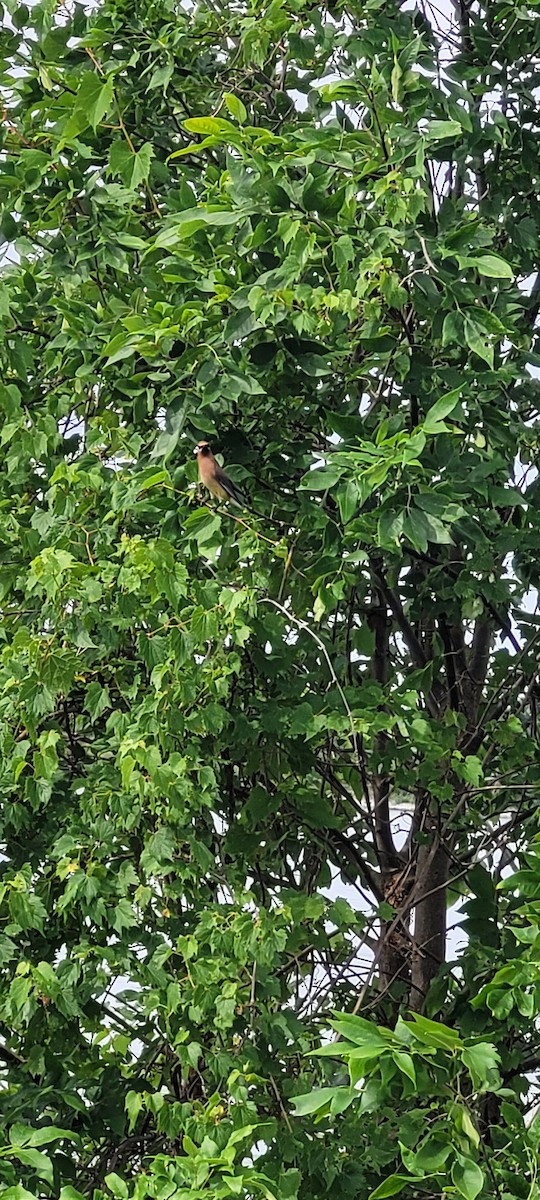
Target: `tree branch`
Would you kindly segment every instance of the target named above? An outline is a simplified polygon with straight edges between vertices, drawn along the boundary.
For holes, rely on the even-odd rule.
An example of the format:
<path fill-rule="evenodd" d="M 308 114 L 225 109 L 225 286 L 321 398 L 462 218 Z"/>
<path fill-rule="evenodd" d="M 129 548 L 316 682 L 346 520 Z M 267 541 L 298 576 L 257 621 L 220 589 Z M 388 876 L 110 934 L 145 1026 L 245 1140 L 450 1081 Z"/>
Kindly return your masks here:
<path fill-rule="evenodd" d="M 399 599 L 386 582 L 382 574 L 372 565 L 372 572 L 379 588 L 390 610 L 403 637 L 414 664 L 419 669 L 424 669 L 429 662 L 421 643 L 406 616 Z M 439 717 L 443 698 L 441 687 L 434 680 L 431 690 L 426 693 L 426 703 L 430 714 L 435 718 Z"/>

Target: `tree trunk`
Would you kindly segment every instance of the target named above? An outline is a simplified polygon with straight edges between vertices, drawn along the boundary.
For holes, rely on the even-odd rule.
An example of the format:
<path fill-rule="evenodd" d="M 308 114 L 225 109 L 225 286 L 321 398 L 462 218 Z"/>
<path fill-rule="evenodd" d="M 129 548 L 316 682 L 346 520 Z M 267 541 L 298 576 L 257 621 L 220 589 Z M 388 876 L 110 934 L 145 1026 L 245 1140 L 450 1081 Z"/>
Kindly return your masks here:
<path fill-rule="evenodd" d="M 409 1003 L 412 1011 L 422 1011 L 429 988 L 440 967 L 445 962 L 447 889 L 449 866 L 448 853 L 440 841 L 438 822 L 435 818 L 429 818 L 424 831 L 430 839 L 420 846 L 418 856 L 415 893 L 417 898 L 414 907 L 414 935 L 411 968 L 411 987 Z"/>
<path fill-rule="evenodd" d="M 411 952 L 413 944 L 410 933 L 410 912 L 407 907 L 407 901 L 412 888 L 413 880 L 407 867 L 387 872 L 383 881 L 384 898 L 396 912 L 402 914 L 399 919 L 394 918 L 381 922 L 379 965 L 379 989 L 382 994 L 390 992 L 397 997 L 409 991 L 411 980 Z"/>
<path fill-rule="evenodd" d="M 402 994 L 409 988 L 411 977 L 411 940 L 392 922 L 382 922 L 381 927 L 379 965 L 379 991 L 383 994 L 392 993 L 396 999 L 398 991 Z"/>

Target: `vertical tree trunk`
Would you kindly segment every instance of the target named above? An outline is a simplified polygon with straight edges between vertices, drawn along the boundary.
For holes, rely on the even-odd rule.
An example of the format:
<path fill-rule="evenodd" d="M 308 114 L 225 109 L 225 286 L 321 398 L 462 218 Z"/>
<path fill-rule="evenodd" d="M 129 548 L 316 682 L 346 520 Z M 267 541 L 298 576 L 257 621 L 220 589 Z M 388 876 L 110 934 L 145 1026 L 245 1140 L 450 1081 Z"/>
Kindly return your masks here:
<path fill-rule="evenodd" d="M 412 940 L 410 934 L 410 913 L 407 909 L 407 894 L 411 889 L 413 880 L 409 878 L 406 870 L 388 872 L 383 880 L 384 899 L 397 911 L 403 914 L 400 920 L 393 919 L 381 922 L 379 965 L 379 991 L 384 994 L 391 990 L 396 996 L 408 992 L 411 980 L 411 958 Z M 404 886 L 402 881 L 405 877 L 407 881 Z"/>
<path fill-rule="evenodd" d="M 393 922 L 381 922 L 381 946 L 378 977 L 379 981 L 379 990 L 382 995 L 401 992 L 409 988 L 411 974 L 410 965 L 410 940 L 402 933 L 394 927 Z M 396 1018 L 399 1006 L 397 1005 Z"/>
<path fill-rule="evenodd" d="M 409 1002 L 412 1011 L 421 1011 L 431 983 L 445 959 L 447 890 L 449 863 L 448 853 L 440 841 L 438 822 L 435 818 L 428 818 L 424 831 L 430 835 L 428 841 L 420 846 L 417 864 L 414 913 L 414 935 L 411 968 L 411 988 Z"/>

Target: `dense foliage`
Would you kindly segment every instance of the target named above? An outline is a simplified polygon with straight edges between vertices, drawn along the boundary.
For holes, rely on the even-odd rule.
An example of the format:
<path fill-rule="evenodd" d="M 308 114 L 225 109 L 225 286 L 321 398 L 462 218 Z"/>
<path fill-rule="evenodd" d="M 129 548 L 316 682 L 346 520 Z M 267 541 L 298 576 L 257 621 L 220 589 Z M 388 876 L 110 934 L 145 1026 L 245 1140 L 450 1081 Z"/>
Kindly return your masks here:
<path fill-rule="evenodd" d="M 540 307 L 538 103 L 540 4 L 458 0 L 446 14 L 428 0 L 364 2 L 107 0 L 98 5 L 5 4 L 1 46 L 0 228 L 5 245 L 0 290 L 0 838 L 0 1197 L 264 1198 L 269 1200 L 448 1195 L 530 1198 L 538 1196 L 534 1074 L 540 1051 L 537 669 L 540 632 L 535 593 L 539 572 L 537 318 Z M 216 505 L 197 488 L 193 446 L 206 436 L 250 499 L 246 510 Z M 465 940 L 457 958 L 446 936 L 446 911 L 459 902 Z"/>

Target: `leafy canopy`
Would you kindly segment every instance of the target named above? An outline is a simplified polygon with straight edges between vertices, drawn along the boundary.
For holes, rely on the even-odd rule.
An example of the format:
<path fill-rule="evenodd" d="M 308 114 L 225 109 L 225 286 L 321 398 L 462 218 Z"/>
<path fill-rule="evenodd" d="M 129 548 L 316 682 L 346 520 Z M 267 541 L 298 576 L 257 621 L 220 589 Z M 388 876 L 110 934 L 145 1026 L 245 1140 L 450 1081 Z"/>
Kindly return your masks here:
<path fill-rule="evenodd" d="M 261 1196 L 274 1200 L 366 1195 L 534 1197 L 538 1128 L 524 1117 L 535 1096 L 520 1073 L 538 1063 L 539 868 L 536 815 L 539 508 L 537 500 L 539 247 L 537 89 L 539 4 L 458 0 L 448 16 L 431 3 L 204 0 L 193 8 L 165 0 L 105 0 L 97 5 L 4 4 L 1 44 L 0 509 L 0 746 L 2 849 L 0 868 L 0 1064 L 2 1075 L 0 1193 L 4 1200 Z M 211 505 L 197 490 L 193 445 L 206 436 L 254 507 L 242 513 Z M 466 943 L 455 963 L 445 943 L 445 908 L 461 899 Z M 518 873 L 501 885 L 505 867 L 520 858 Z"/>

